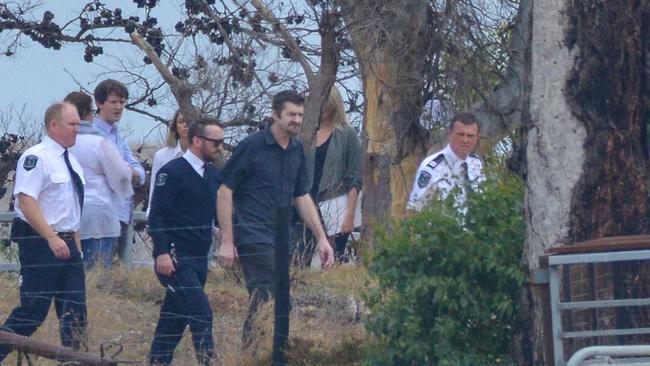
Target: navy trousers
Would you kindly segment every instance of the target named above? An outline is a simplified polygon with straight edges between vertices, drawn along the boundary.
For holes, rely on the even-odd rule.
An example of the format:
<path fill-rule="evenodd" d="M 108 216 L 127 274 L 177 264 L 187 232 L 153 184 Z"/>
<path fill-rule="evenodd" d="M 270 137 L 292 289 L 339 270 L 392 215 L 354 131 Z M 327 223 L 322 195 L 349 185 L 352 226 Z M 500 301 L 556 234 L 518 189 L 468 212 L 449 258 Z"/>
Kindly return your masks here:
<path fill-rule="evenodd" d="M 86 335 L 87 317 L 84 269 L 80 253 L 73 239 L 66 242 L 70 251 L 70 259 L 64 260 L 56 258 L 50 249 L 45 239 L 32 232 L 33 235 L 27 235 L 22 239 L 17 240 L 19 248 L 20 274 L 21 278 L 20 289 L 20 306 L 14 308 L 2 327 L 24 336 L 31 336 L 44 321 L 48 313 L 51 302 L 54 300 L 56 313 L 60 323 L 60 336 L 62 345 L 78 349 L 86 346 Z M 7 347 L 0 347 L 0 360 L 4 359 L 11 350 Z"/>
<path fill-rule="evenodd" d="M 168 276 L 157 274 L 159 281 L 166 289 L 166 294 L 161 309 L 159 319 L 151 346 L 149 363 L 153 365 L 168 365 L 172 362 L 174 350 L 180 341 L 185 329 L 189 324 L 198 363 L 202 365 L 208 365 L 211 358 L 214 358 L 214 343 L 212 335 L 213 316 L 208 298 L 204 291 L 204 287 L 207 277 L 207 257 L 192 257 L 176 252 L 175 272 Z"/>

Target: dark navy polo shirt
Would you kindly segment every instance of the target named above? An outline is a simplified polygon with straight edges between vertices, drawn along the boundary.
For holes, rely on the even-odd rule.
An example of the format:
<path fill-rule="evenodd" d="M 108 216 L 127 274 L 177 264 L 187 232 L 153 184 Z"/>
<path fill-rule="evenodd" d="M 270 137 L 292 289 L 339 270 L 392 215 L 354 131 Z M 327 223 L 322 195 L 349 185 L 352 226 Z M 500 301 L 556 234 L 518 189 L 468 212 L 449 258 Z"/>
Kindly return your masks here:
<path fill-rule="evenodd" d="M 257 243 L 274 245 L 275 235 L 275 217 L 277 207 L 291 206 L 293 198 L 305 195 L 309 192 L 309 185 L 304 154 L 302 144 L 296 139 L 292 137 L 286 149 L 282 148 L 277 142 L 271 132 L 270 127 L 245 138 L 236 146 L 231 157 L 220 172 L 219 177 L 220 182 L 233 190 L 234 228 L 234 239 L 237 246 L 252 243 Z"/>

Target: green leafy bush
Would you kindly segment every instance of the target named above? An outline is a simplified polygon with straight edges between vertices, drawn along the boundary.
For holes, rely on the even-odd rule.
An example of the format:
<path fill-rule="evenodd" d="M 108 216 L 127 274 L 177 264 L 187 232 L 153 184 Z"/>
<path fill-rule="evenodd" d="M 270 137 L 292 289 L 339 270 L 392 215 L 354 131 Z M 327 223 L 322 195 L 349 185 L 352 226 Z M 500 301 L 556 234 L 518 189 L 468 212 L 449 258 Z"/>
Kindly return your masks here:
<path fill-rule="evenodd" d="M 464 218 L 453 208 L 451 200 L 433 202 L 427 210 L 401 221 L 392 232 L 378 232 L 375 251 L 366 263 L 371 280 L 367 301 L 371 314 L 366 323 L 367 330 L 374 336 L 368 349 L 366 365 L 492 365 L 509 363 L 508 355 L 513 326 L 517 321 L 519 292 L 525 280 L 525 274 L 521 267 L 522 249 L 525 232 L 523 205 L 523 185 L 520 179 L 500 168 L 493 173 L 489 175 L 480 192 L 471 194 L 468 200 L 468 211 Z"/>

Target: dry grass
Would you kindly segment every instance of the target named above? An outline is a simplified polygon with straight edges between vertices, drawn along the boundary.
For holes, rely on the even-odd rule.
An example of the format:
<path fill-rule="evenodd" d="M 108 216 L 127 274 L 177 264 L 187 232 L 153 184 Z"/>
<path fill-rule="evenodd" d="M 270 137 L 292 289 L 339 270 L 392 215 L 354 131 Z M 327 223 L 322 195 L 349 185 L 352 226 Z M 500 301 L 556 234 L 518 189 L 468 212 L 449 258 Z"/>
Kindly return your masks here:
<path fill-rule="evenodd" d="M 365 283 L 365 273 L 359 266 L 341 266 L 325 272 L 315 271 L 297 271 L 292 273 L 292 302 L 289 365 L 360 365 L 362 343 L 366 335 L 360 322 L 359 295 Z M 98 355 L 101 342 L 119 342 L 125 349 L 116 359 L 134 361 L 144 365 L 157 320 L 164 291 L 157 281 L 151 269 L 140 269 L 127 272 L 117 268 L 110 271 L 94 271 L 87 274 L 87 297 L 89 316 L 89 327 L 88 331 L 90 352 Z M 271 355 L 273 312 L 272 303 L 262 309 L 257 322 L 262 334 L 248 351 L 242 351 L 240 346 L 241 328 L 248 304 L 248 295 L 241 281 L 242 275 L 217 269 L 211 270 L 206 288 L 214 313 L 213 333 L 218 356 L 215 365 L 234 366 L 253 366 L 270 364 Z M 18 283 L 16 274 L 1 274 L 0 279 L 0 313 L 5 317 L 18 303 Z M 54 344 L 59 344 L 57 321 L 53 308 L 46 321 L 33 337 Z M 192 365 L 196 363 L 188 329 L 176 350 L 174 365 Z M 35 365 L 53 365 L 57 363 L 43 359 L 37 359 Z M 6 365 L 16 364 L 14 353 L 5 360 Z"/>

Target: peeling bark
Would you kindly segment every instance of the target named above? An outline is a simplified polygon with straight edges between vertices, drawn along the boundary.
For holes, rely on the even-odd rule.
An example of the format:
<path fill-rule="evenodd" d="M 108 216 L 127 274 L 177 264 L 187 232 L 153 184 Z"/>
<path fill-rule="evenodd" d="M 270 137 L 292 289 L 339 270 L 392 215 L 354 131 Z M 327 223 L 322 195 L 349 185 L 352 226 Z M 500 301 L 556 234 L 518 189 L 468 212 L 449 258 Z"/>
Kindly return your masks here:
<path fill-rule="evenodd" d="M 647 233 L 648 193 L 648 157 L 646 132 L 647 110 L 644 104 L 648 94 L 644 84 L 644 45 L 649 37 L 642 14 L 648 14 L 648 0 L 550 0 L 533 3 L 533 24 L 529 111 L 530 123 L 528 132 L 526 212 L 528 223 L 528 234 L 525 247 L 528 266 L 532 270 L 539 267 L 539 258 L 549 247 L 605 236 Z M 543 310 L 547 300 L 537 288 L 533 288 L 533 365 L 552 364 L 552 360 L 544 348 Z M 595 322 L 609 321 L 596 316 Z M 572 274 L 572 282 L 578 278 Z M 599 272 L 597 276 L 608 277 Z"/>
<path fill-rule="evenodd" d="M 646 181 L 646 121 L 642 118 L 644 114 L 643 75 L 644 70 L 641 31 L 642 0 L 599 1 L 593 0 L 573 0 L 567 12 L 571 15 L 571 27 L 567 34 L 567 45 L 578 50 L 577 61 L 567 81 L 567 96 L 573 112 L 587 130 L 585 165 L 583 173 L 572 200 L 571 237 L 575 242 L 607 236 L 640 234 L 646 232 L 648 207 Z"/>
<path fill-rule="evenodd" d="M 365 98 L 364 115 L 364 196 L 362 208 L 364 224 L 364 230 L 370 230 L 378 224 L 389 225 L 392 220 L 403 215 L 409 191 L 419 163 L 425 154 L 428 135 L 419 123 L 423 84 L 424 62 L 431 46 L 430 9 L 426 1 L 419 0 L 379 3 L 367 0 L 359 1 L 339 1 L 343 7 L 355 51 L 360 63 Z M 370 231 L 366 231 L 363 236 L 368 240 Z"/>

